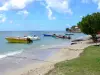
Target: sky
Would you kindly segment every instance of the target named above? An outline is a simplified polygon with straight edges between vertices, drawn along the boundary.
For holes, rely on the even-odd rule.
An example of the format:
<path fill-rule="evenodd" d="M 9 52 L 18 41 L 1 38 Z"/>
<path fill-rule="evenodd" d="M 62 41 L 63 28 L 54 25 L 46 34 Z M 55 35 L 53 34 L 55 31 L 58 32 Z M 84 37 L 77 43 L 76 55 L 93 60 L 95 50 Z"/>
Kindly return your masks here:
<path fill-rule="evenodd" d="M 70 27 L 74 25 L 77 25 L 78 22 L 81 21 L 82 17 L 88 15 L 86 14 L 91 14 L 95 12 L 100 12 L 100 0 L 0 0 L 0 31 L 63 31 L 68 27 Z"/>

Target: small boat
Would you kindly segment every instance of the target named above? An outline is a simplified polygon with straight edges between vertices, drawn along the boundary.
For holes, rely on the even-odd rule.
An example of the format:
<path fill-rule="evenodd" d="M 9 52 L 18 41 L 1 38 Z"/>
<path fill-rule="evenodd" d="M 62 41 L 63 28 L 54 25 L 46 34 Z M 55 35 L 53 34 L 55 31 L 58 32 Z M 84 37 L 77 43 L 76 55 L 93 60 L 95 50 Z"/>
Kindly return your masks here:
<path fill-rule="evenodd" d="M 56 37 L 65 39 L 66 38 L 67 40 L 67 36 L 62 36 L 60 35 Z"/>
<path fill-rule="evenodd" d="M 45 36 L 53 36 L 50 34 L 42 34 Z"/>
<path fill-rule="evenodd" d="M 71 37 L 69 36 L 65 36 L 60 35 L 56 36 L 56 37 L 64 39 L 71 39 Z"/>
<path fill-rule="evenodd" d="M 68 34 L 64 34 L 67 35 L 75 35 L 71 33 L 66 33 Z"/>
<path fill-rule="evenodd" d="M 32 40 L 40 40 L 40 37 L 33 35 L 35 36 L 26 36 Z"/>
<path fill-rule="evenodd" d="M 26 37 L 7 37 L 5 38 L 8 42 L 13 43 L 29 43 L 33 42 L 30 38 Z"/>

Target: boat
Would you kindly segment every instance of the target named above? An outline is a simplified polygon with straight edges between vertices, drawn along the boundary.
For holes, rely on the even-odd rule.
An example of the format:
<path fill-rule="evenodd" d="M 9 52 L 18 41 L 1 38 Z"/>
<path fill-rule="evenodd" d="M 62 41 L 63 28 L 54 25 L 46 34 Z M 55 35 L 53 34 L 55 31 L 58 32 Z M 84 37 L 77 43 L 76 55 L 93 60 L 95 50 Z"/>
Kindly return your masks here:
<path fill-rule="evenodd" d="M 68 34 L 64 34 L 67 35 L 75 35 L 71 33 L 66 33 Z"/>
<path fill-rule="evenodd" d="M 33 36 L 26 36 L 32 40 L 40 40 L 40 37 L 39 37 L 35 35 Z"/>
<path fill-rule="evenodd" d="M 42 34 L 45 36 L 53 36 L 50 34 Z"/>
<path fill-rule="evenodd" d="M 58 36 L 56 37 L 65 39 L 66 38 L 67 40 L 67 36 L 58 35 Z"/>
<path fill-rule="evenodd" d="M 64 39 L 72 39 L 70 38 L 72 37 L 68 36 L 59 35 L 57 36 L 56 37 Z"/>
<path fill-rule="evenodd" d="M 26 37 L 6 37 L 5 39 L 10 43 L 29 43 L 33 42 L 30 38 Z"/>

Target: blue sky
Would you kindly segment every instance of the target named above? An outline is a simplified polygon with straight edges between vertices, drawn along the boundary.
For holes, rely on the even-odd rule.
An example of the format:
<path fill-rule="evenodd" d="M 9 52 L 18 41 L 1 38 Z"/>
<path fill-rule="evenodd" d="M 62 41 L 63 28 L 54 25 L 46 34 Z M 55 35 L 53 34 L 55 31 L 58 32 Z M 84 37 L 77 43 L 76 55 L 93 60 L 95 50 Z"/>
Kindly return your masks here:
<path fill-rule="evenodd" d="M 80 20 L 81 22 L 81 18 L 86 15 L 89 14 L 96 12 L 100 12 L 100 0 L 0 0 L 0 31 L 53 31 L 64 31 L 66 27 L 71 27 L 72 25 L 76 25 Z"/>

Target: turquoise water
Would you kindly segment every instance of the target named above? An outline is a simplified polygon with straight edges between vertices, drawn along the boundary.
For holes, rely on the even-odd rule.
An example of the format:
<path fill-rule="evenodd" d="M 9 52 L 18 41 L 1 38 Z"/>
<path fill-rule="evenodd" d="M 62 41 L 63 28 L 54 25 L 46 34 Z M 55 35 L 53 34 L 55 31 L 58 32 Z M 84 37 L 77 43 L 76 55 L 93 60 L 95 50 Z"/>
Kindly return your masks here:
<path fill-rule="evenodd" d="M 68 43 L 72 40 L 65 39 L 67 40 L 62 39 L 58 39 L 50 37 L 44 37 L 43 34 L 46 33 L 53 33 L 60 34 L 64 34 L 67 32 L 60 32 L 62 31 L 56 32 L 51 32 L 37 31 L 24 31 L 26 32 L 22 31 L 15 31 L 17 32 L 11 31 L 6 32 L 8 31 L 1 31 L 0 34 L 0 56 L 1 54 L 0 58 L 5 57 L 4 55 L 6 54 L 7 55 L 11 55 L 22 52 L 23 51 L 29 49 L 45 47 L 49 46 L 60 45 L 63 43 Z M 5 37 L 12 36 L 24 36 L 27 35 L 25 36 L 29 35 L 33 36 L 31 35 L 36 35 L 40 37 L 41 39 L 42 40 L 34 41 L 32 42 L 34 43 L 28 44 L 13 44 L 15 43 L 11 44 L 13 43 L 8 43 L 5 38 Z M 79 37 L 86 36 L 82 33 L 74 33 L 74 35 L 72 35 L 72 39 L 74 39 Z"/>
<path fill-rule="evenodd" d="M 16 70 L 24 67 L 25 65 L 38 63 L 42 63 L 47 61 L 49 57 L 53 55 L 61 49 L 66 46 L 67 47 L 70 43 L 70 41 L 77 38 L 87 36 L 81 33 L 73 33 L 75 34 L 71 36 L 72 38 L 71 40 L 65 39 L 67 40 L 61 39 L 59 39 L 51 37 L 44 37 L 43 34 L 45 33 L 49 33 L 54 34 L 52 33 L 59 34 L 63 34 L 63 35 L 67 32 L 51 32 L 35 31 L 27 31 L 23 32 L 17 31 L 18 32 L 11 31 L 13 32 L 9 31 L 10 32 L 4 31 L 5 32 L 0 32 L 0 67 L 1 65 L 0 71 L 0 75 L 5 75 L 6 72 L 10 72 L 10 71 L 12 72 Z M 30 35 L 36 35 L 40 37 L 41 39 L 42 40 L 34 41 L 32 42 L 34 43 L 28 44 L 20 44 L 8 43 L 6 39 L 4 38 L 11 36 L 24 36 L 27 35 L 25 36 Z"/>

